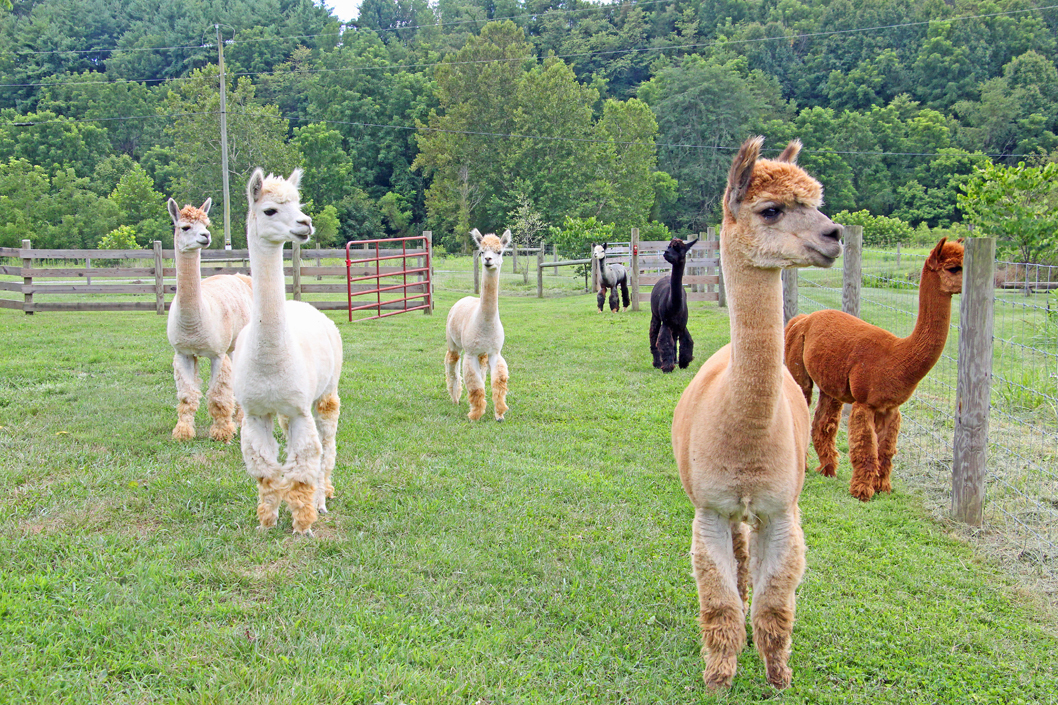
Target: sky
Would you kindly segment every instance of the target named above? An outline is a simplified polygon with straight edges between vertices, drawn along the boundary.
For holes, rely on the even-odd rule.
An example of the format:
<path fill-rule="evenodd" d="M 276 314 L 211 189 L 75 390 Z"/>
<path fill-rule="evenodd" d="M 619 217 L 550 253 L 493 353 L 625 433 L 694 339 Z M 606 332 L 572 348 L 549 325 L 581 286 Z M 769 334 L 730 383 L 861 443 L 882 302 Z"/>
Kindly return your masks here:
<path fill-rule="evenodd" d="M 343 21 L 348 21 L 356 17 L 361 0 L 324 0 L 324 5 L 331 9 L 334 15 Z"/>

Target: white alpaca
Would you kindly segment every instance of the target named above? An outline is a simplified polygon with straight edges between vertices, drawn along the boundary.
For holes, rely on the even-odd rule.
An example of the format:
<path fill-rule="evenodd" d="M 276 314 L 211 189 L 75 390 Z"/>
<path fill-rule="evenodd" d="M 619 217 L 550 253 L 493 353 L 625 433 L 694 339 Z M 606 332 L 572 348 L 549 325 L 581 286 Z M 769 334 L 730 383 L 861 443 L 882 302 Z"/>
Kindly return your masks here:
<path fill-rule="evenodd" d="M 333 496 L 332 474 L 336 455 L 335 437 L 341 403 L 337 392 L 342 363 L 342 342 L 335 323 L 308 303 L 286 300 L 282 250 L 285 241 L 307 242 L 313 231 L 311 219 L 301 211 L 298 188 L 302 170 L 295 170 L 289 179 L 270 175 L 266 178 L 261 169 L 255 170 L 248 183 L 247 241 L 254 280 L 252 320 L 239 337 L 234 356 L 234 394 L 244 413 L 241 437 L 242 452 L 248 473 L 257 479 L 259 492 L 258 516 L 261 528 L 270 528 L 277 522 L 279 505 L 285 498 L 292 512 L 294 533 L 312 535 L 311 527 L 320 512 L 327 512 L 325 498 Z M 286 462 L 280 466 L 273 422 L 281 416 L 287 433 Z"/>
<path fill-rule="evenodd" d="M 167 337 L 174 350 L 173 368 L 178 400 L 178 421 L 172 433 L 174 440 L 187 440 L 195 437 L 194 418 L 201 398 L 198 358 L 203 357 L 210 359 L 210 379 L 207 394 L 208 409 L 213 420 L 209 435 L 213 440 L 230 442 L 236 430 L 237 412 L 233 398 L 230 354 L 240 332 L 249 321 L 252 303 L 251 278 L 244 275 L 218 275 L 201 280 L 200 249 L 210 245 L 208 212 L 212 201 L 208 198 L 200 209 L 187 204 L 182 210 L 171 197 L 167 206 L 174 224 L 174 240 L 177 280 L 177 292 L 171 306 L 167 324 Z"/>
<path fill-rule="evenodd" d="M 502 422 L 508 408 L 505 401 L 508 379 L 508 367 L 501 353 L 504 342 L 504 332 L 498 312 L 499 277 L 504 248 L 510 244 L 512 235 L 509 229 L 499 238 L 492 234 L 483 235 L 475 228 L 471 234 L 480 251 L 484 272 L 480 299 L 472 296 L 461 299 L 450 310 L 446 324 L 447 352 L 445 360 L 447 388 L 454 403 L 458 403 L 463 389 L 459 369 L 460 352 L 463 356 L 462 370 L 470 400 L 469 420 L 476 421 L 484 414 L 486 406 L 483 365 L 488 367 L 492 385 L 495 419 Z"/>

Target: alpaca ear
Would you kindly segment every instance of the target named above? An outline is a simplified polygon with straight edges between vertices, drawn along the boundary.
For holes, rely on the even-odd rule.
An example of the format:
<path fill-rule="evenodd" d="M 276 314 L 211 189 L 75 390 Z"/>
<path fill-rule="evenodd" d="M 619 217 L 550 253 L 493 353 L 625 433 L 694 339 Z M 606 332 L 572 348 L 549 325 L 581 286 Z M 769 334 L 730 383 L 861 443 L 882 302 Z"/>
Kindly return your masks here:
<path fill-rule="evenodd" d="M 254 203 L 258 201 L 263 190 L 264 173 L 261 168 L 256 168 L 252 174 L 247 185 L 247 195 L 250 203 Z"/>
<path fill-rule="evenodd" d="M 694 240 L 684 245 L 684 250 L 686 251 L 690 251 L 699 240 L 701 238 L 695 238 Z"/>
<path fill-rule="evenodd" d="M 748 139 L 744 142 L 733 160 L 729 174 L 724 203 L 726 207 L 733 216 L 737 216 L 740 205 L 747 195 L 756 161 L 759 157 L 761 147 L 764 141 L 763 136 L 756 136 Z"/>
<path fill-rule="evenodd" d="M 287 180 L 296 188 L 300 189 L 300 185 L 303 172 L 302 168 L 299 167 L 294 169 L 290 176 Z"/>
<path fill-rule="evenodd" d="M 510 229 L 506 229 L 500 239 L 501 247 L 505 248 L 511 243 L 512 239 L 512 233 Z"/>
<path fill-rule="evenodd" d="M 777 159 L 780 162 L 787 162 L 792 164 L 796 164 L 797 157 L 803 146 L 802 142 L 799 139 L 795 139 L 790 141 L 787 146 Z"/>
<path fill-rule="evenodd" d="M 212 204 L 211 198 L 207 198 L 205 202 L 201 205 L 201 210 L 208 215 L 210 209 Z"/>
<path fill-rule="evenodd" d="M 940 240 L 927 257 L 927 263 L 931 269 L 935 270 L 940 269 L 941 265 L 942 250 L 946 242 L 946 238 L 942 238 Z"/>
<path fill-rule="evenodd" d="M 167 209 L 169 213 L 174 224 L 176 224 L 179 220 L 179 208 L 177 202 L 173 198 L 169 198 L 167 204 Z"/>
<path fill-rule="evenodd" d="M 475 228 L 470 231 L 470 234 L 477 247 L 481 247 L 482 235 L 478 230 L 479 229 Z"/>

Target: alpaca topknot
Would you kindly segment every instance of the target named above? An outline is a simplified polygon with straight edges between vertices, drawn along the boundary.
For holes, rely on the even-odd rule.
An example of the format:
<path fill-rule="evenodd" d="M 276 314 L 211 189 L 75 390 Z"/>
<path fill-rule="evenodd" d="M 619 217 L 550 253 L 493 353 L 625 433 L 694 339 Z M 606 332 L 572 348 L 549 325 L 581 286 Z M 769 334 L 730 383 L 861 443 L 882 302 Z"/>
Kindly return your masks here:
<path fill-rule="evenodd" d="M 297 186 L 286 178 L 269 173 L 264 179 L 261 193 L 262 197 L 267 197 L 271 200 L 278 203 L 295 202 L 299 202 L 300 198 Z"/>
<path fill-rule="evenodd" d="M 823 189 L 821 184 L 795 163 L 768 159 L 759 159 L 754 166 L 753 175 L 745 198 L 746 202 L 772 201 L 785 204 L 799 204 L 819 209 L 823 201 Z"/>
<path fill-rule="evenodd" d="M 200 208 L 189 204 L 180 209 L 179 214 L 181 219 L 191 222 L 200 222 L 208 226 L 210 225 L 210 221 L 206 212 Z"/>
<path fill-rule="evenodd" d="M 483 250 L 491 250 L 494 252 L 498 253 L 502 252 L 503 248 L 501 239 L 493 233 L 489 233 L 482 237 L 480 247 Z"/>

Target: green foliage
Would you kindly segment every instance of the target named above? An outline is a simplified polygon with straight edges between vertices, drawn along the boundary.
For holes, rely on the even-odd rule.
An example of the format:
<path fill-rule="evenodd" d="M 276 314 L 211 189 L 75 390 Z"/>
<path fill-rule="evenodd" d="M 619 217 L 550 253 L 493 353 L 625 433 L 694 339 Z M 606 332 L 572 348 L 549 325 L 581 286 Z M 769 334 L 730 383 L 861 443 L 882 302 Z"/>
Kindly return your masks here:
<path fill-rule="evenodd" d="M 340 229 L 338 210 L 334 205 L 326 205 L 323 209 L 312 216 L 315 231 L 313 237 L 314 246 L 321 248 L 335 247 L 345 245 L 338 241 Z"/>
<path fill-rule="evenodd" d="M 133 227 L 140 238 L 141 244 L 146 244 L 154 240 L 161 240 L 165 246 L 170 247 L 172 243 L 171 221 L 165 210 L 165 197 L 155 189 L 152 179 L 139 164 L 134 163 L 131 169 L 123 175 L 109 197 L 121 210 L 124 223 Z"/>
<path fill-rule="evenodd" d="M 876 247 L 885 248 L 892 247 L 898 244 L 910 244 L 912 240 L 914 231 L 909 224 L 897 218 L 892 218 L 884 216 L 874 216 L 868 210 L 854 212 L 842 211 L 832 216 L 834 221 L 846 226 L 853 225 L 863 226 L 863 246 L 868 247 Z"/>
<path fill-rule="evenodd" d="M 134 227 L 127 225 L 122 225 L 103 236 L 97 244 L 97 248 L 103 250 L 117 250 L 140 249 L 140 245 L 137 241 L 136 231 Z"/>
<path fill-rule="evenodd" d="M 577 218 L 566 216 L 561 228 L 552 226 L 547 237 L 547 241 L 558 245 L 560 252 L 566 257 L 581 258 L 589 255 L 594 244 L 599 244 L 615 239 L 613 223 L 603 223 L 594 217 L 582 218 Z"/>
<path fill-rule="evenodd" d="M 1039 167 L 1028 167 L 1023 162 L 1013 167 L 990 164 L 975 168 L 972 177 L 961 186 L 963 192 L 958 195 L 958 205 L 965 213 L 968 221 L 978 228 L 977 234 L 997 237 L 997 251 L 1025 263 L 1039 262 L 1041 257 L 1052 250 L 1058 240 L 1058 163 L 1052 162 Z"/>

